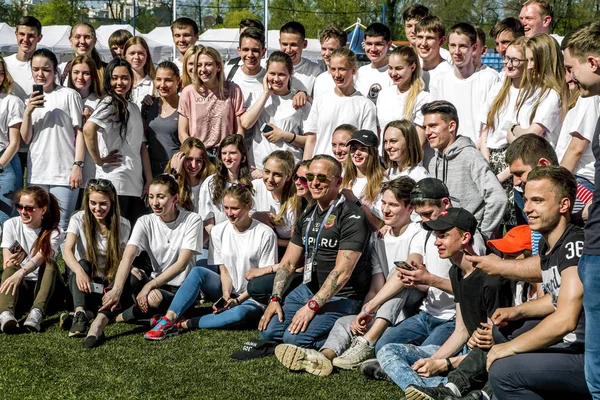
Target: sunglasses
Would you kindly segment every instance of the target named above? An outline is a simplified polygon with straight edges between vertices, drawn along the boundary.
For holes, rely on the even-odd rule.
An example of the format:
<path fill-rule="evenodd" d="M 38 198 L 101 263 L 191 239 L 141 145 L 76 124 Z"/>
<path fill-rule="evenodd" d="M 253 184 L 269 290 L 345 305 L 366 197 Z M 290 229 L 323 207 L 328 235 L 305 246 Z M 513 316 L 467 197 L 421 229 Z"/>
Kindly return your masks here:
<path fill-rule="evenodd" d="M 313 182 L 315 178 L 320 182 L 323 183 L 329 180 L 331 178 L 324 174 L 317 174 L 307 173 L 306 176 L 306 178 L 308 182 Z"/>
<path fill-rule="evenodd" d="M 308 181 L 306 177 L 303 177 L 296 174 L 294 174 L 293 177 L 293 181 L 295 182 L 299 181 L 303 186 L 306 186 L 308 183 Z"/>
<path fill-rule="evenodd" d="M 39 207 L 31 206 L 27 206 L 20 204 L 16 204 L 16 207 L 19 212 L 24 211 L 28 213 L 32 213 L 34 210 L 38 208 Z"/>
<path fill-rule="evenodd" d="M 86 185 L 86 188 L 92 186 L 99 186 L 103 188 L 106 188 L 113 187 L 112 182 L 108 180 L 104 179 L 97 178 L 93 178 L 88 181 Z"/>

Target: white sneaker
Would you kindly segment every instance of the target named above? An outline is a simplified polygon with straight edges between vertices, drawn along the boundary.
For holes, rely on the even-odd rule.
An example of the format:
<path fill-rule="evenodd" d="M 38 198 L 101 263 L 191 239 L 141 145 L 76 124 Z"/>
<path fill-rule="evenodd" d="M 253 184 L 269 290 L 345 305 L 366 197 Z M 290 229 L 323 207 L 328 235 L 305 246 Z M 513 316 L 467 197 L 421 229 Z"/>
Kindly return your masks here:
<path fill-rule="evenodd" d="M 302 348 L 291 344 L 280 344 L 275 349 L 275 354 L 278 360 L 288 369 L 294 371 L 305 371 L 311 374 L 319 376 L 326 376 L 332 373 L 333 368 L 330 360 L 320 352 L 313 349 Z"/>
<path fill-rule="evenodd" d="M 349 348 L 339 356 L 333 359 L 333 365 L 338 368 L 345 369 L 353 369 L 358 367 L 364 361 L 372 357 L 373 357 L 374 349 L 363 336 L 356 336 L 353 340 Z"/>
<path fill-rule="evenodd" d="M 5 311 L 0 314 L 0 330 L 5 333 L 14 331 L 18 327 L 18 323 L 12 312 L 8 311 Z"/>
<path fill-rule="evenodd" d="M 38 308 L 33 308 L 30 312 L 26 320 L 23 325 L 26 328 L 31 331 L 34 331 L 39 332 L 41 328 L 41 322 L 43 318 L 43 314 L 42 313 Z"/>

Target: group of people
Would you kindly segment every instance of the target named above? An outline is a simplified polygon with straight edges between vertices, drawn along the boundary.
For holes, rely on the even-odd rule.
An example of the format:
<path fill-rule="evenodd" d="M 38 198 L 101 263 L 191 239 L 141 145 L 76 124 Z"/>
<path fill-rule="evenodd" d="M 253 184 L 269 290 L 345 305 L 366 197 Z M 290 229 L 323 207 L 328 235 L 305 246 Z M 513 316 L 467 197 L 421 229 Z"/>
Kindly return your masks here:
<path fill-rule="evenodd" d="M 264 25 L 248 18 L 240 22 L 239 57 L 225 63 L 216 49 L 197 45 L 199 27 L 189 18 L 177 18 L 170 28 L 179 58 L 154 64 L 145 39 L 117 30 L 108 40 L 114 58 L 106 63 L 95 49 L 96 35 L 93 26 L 83 22 L 72 27 L 73 59 L 60 65 L 53 51 L 37 48 L 43 28 L 35 17 L 24 16 L 16 27 L 18 53 L 0 60 L 0 217 L 4 269 L 0 286 L 0 331 L 41 330 L 44 315 L 72 306 L 60 316 L 60 326 L 89 349 L 103 343 L 108 323 L 150 320 L 147 340 L 161 340 L 191 329 L 259 328 L 259 338 L 244 344 L 241 359 L 274 353 L 284 367 L 325 377 L 335 369 L 358 369 L 370 378 L 393 380 L 410 399 L 600 398 L 600 354 L 593 336 L 599 310 L 594 272 L 600 252 L 596 180 L 600 107 L 600 23 L 594 22 L 576 28 L 564 38 L 550 34 L 553 7 L 544 0 L 526 0 L 518 18 L 500 20 L 490 32 L 505 66 L 500 73 L 482 63 L 487 34 L 469 23 L 457 23 L 449 29 L 423 5 L 409 6 L 402 15 L 409 44 L 392 48 L 390 28 L 378 22 L 366 27 L 364 45 L 369 64 L 358 68 L 356 55 L 346 47 L 346 33 L 333 25 L 320 34 L 322 64 L 304 58 L 305 30 L 299 22 L 289 22 L 280 28 L 280 49 L 265 57 Z M 213 303 L 211 313 L 198 312 L 195 306 L 201 298 Z M 60 252 L 67 268 L 61 275 L 56 260 Z"/>

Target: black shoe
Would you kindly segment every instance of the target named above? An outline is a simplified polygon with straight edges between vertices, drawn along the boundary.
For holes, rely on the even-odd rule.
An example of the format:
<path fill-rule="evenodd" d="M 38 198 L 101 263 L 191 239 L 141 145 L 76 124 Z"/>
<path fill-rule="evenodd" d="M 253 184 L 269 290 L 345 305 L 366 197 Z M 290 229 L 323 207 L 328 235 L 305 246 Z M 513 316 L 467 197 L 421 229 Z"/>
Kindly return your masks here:
<path fill-rule="evenodd" d="M 63 330 L 65 331 L 70 330 L 73 322 L 74 313 L 72 312 L 68 312 L 70 313 L 62 313 L 59 318 L 59 327 Z"/>
<path fill-rule="evenodd" d="M 74 316 L 71 328 L 70 327 L 69 337 L 82 337 L 86 335 L 88 330 L 89 322 L 87 315 L 85 311 L 77 311 Z"/>
<path fill-rule="evenodd" d="M 380 380 L 390 380 L 389 376 L 384 372 L 377 359 L 373 358 L 365 361 L 359 366 L 359 371 L 366 376 L 371 379 Z"/>
<path fill-rule="evenodd" d="M 409 385 L 405 393 L 407 400 L 446 400 L 448 399 L 452 400 L 461 398 L 460 396 L 456 396 L 452 390 L 442 385 L 435 387 L 425 387 L 413 385 Z"/>
<path fill-rule="evenodd" d="M 482 391 L 480 390 L 475 390 L 477 391 L 472 391 L 463 397 L 459 398 L 461 399 L 466 400 L 480 400 L 482 397 Z M 451 397 L 453 398 L 447 397 L 443 400 L 451 400 L 457 398 L 455 397 Z M 492 397 L 490 393 L 489 398 L 491 398 Z"/>
<path fill-rule="evenodd" d="M 100 345 L 105 341 L 105 336 L 103 332 L 99 337 L 93 336 L 89 336 L 84 340 L 83 345 L 84 348 L 89 349 L 96 347 Z"/>

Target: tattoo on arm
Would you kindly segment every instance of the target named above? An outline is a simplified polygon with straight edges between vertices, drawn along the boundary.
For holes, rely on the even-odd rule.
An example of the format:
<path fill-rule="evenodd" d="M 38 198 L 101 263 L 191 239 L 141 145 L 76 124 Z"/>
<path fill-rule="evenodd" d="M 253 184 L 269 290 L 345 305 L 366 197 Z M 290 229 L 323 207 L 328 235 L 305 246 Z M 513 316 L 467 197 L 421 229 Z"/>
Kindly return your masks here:
<path fill-rule="evenodd" d="M 334 270 L 330 273 L 329 277 L 330 283 L 328 296 L 329 294 L 330 298 L 334 296 L 338 291 L 340 288 L 338 282 L 339 276 L 339 272 Z"/>
<path fill-rule="evenodd" d="M 275 276 L 273 286 L 273 294 L 280 296 L 282 295 L 288 282 L 289 277 L 294 273 L 288 269 L 287 266 L 282 264 L 278 269 Z"/>
<path fill-rule="evenodd" d="M 347 250 L 344 250 L 342 253 L 343 258 L 350 260 L 351 258 L 351 251 Z"/>

